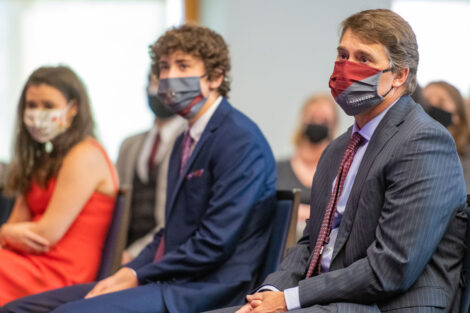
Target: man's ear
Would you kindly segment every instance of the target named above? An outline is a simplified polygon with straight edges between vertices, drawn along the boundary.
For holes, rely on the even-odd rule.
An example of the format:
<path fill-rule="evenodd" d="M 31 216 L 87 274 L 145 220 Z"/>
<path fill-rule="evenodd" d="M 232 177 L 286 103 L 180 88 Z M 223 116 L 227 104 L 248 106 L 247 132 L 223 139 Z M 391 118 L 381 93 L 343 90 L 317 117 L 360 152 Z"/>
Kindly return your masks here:
<path fill-rule="evenodd" d="M 211 90 L 215 90 L 219 88 L 222 83 L 224 78 L 223 71 L 219 69 L 215 69 L 210 76 L 211 76 L 209 81 L 209 86 Z"/>
<path fill-rule="evenodd" d="M 405 84 L 406 81 L 409 73 L 409 68 L 403 68 L 398 70 L 392 84 L 393 87 L 398 88 Z"/>

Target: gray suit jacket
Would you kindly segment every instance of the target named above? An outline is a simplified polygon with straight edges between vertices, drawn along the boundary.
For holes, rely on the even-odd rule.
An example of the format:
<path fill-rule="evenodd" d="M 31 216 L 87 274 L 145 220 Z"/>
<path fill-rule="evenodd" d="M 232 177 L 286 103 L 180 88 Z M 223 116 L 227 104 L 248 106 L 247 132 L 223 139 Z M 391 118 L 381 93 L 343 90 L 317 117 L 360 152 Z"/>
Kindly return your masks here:
<path fill-rule="evenodd" d="M 127 248 L 127 252 L 133 257 L 136 257 L 145 246 L 152 241 L 155 233 L 164 226 L 165 214 L 166 191 L 168 171 L 169 161 L 174 142 L 178 136 L 182 133 L 185 127 L 185 123 L 181 123 L 180 127 L 172 134 L 171 145 L 166 149 L 167 153 L 158 165 L 158 172 L 155 202 L 155 217 L 157 224 L 153 231 L 135 242 Z M 136 170 L 137 162 L 143 147 L 148 131 L 126 138 L 121 145 L 116 166 L 119 176 L 121 185 L 132 185 Z"/>
<path fill-rule="evenodd" d="M 445 129 L 431 118 L 408 96 L 403 96 L 386 114 L 373 135 L 363 158 L 351 191 L 335 244 L 330 271 L 304 280 L 310 256 L 315 244 L 324 212 L 330 197 L 333 182 L 349 139 L 351 129 L 329 145 L 322 155 L 313 181 L 311 203 L 311 215 L 303 237 L 283 261 L 278 271 L 268 276 L 265 282 L 281 290 L 299 285 L 300 301 L 304 312 L 457 312 L 460 294 L 459 279 L 465 245 L 466 218 L 462 211 L 466 201 L 465 184 L 460 163 L 452 137 Z"/>

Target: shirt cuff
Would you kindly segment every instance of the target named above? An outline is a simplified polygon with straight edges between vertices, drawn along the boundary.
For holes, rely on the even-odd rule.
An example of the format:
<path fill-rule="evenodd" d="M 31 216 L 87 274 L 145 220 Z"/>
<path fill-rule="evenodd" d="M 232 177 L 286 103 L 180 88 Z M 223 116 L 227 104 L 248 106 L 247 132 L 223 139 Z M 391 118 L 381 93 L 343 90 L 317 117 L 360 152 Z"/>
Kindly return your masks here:
<path fill-rule="evenodd" d="M 135 276 L 138 280 L 137 272 L 133 269 L 129 267 L 125 266 L 125 268 L 129 269 Z"/>
<path fill-rule="evenodd" d="M 292 287 L 294 288 L 289 288 L 284 290 L 284 295 L 286 303 L 286 306 L 289 312 L 291 310 L 299 309 L 301 308 L 300 303 L 299 291 L 299 287 Z"/>
<path fill-rule="evenodd" d="M 271 285 L 263 285 L 265 286 L 261 286 L 256 292 L 269 291 L 278 291 L 280 290 L 275 287 Z"/>

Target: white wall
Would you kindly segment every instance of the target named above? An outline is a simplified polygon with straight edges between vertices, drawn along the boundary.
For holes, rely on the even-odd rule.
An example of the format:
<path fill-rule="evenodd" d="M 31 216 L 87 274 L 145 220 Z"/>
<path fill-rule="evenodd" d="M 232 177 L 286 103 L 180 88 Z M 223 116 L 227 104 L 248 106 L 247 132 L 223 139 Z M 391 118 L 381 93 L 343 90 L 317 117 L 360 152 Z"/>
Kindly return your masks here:
<path fill-rule="evenodd" d="M 148 129 L 153 124 L 153 115 L 148 107 L 145 90 L 150 62 L 148 48 L 174 19 L 169 19 L 171 13 L 163 0 L 113 0 L 80 0 L 72 1 L 50 0 L 0 0 L 0 161 L 8 161 L 11 155 L 14 120 L 19 95 L 28 76 L 39 66 L 63 64 L 70 66 L 83 80 L 87 87 L 96 124 L 96 134 L 107 150 L 113 160 L 116 160 L 119 146 L 124 138 L 132 134 Z M 178 4 L 182 0 L 169 0 L 170 3 Z"/>
<path fill-rule="evenodd" d="M 253 119 L 261 128 L 271 145 L 276 157 L 287 156 L 292 150 L 290 140 L 296 124 L 300 108 L 306 98 L 312 93 L 322 91 L 329 92 L 328 81 L 333 68 L 339 36 L 339 24 L 346 17 L 361 10 L 373 8 L 390 8 L 390 0 L 337 0 L 333 1 L 291 0 L 202 0 L 202 24 L 212 28 L 221 34 L 229 44 L 232 57 L 232 91 L 229 98 L 234 105 Z M 352 124 L 352 119 L 342 114 L 340 133 Z"/>
<path fill-rule="evenodd" d="M 346 17 L 361 10 L 373 8 L 390 8 L 392 0 L 338 0 L 330 1 L 308 0 L 202 0 L 202 24 L 212 28 L 224 36 L 230 47 L 232 58 L 232 91 L 230 95 L 231 102 L 258 123 L 268 139 L 277 157 L 287 156 L 292 150 L 291 137 L 297 122 L 299 110 L 304 100 L 314 92 L 329 92 L 328 80 L 332 71 L 338 40 L 339 24 Z M 22 12 L 41 0 L 18 1 L 14 0 L 0 0 L 0 69 L 4 75 L 0 75 L 0 160 L 7 160 L 10 153 L 14 115 L 18 96 L 25 79 L 37 64 L 28 64 L 21 34 L 25 33 Z M 100 90 L 100 84 L 109 84 L 118 78 L 102 79 L 88 78 L 82 66 L 76 69 L 82 75 L 90 90 L 94 106 L 99 132 L 114 160 L 118 145 L 125 135 L 116 136 L 102 120 L 115 118 L 118 123 L 126 123 L 134 130 L 148 128 L 149 121 L 129 119 L 123 111 L 130 109 L 132 113 L 138 111 L 141 115 L 150 113 L 145 107 L 144 87 L 145 83 L 145 66 L 150 62 L 147 56 L 147 44 L 155 40 L 160 30 L 152 29 L 153 33 L 141 46 L 141 53 L 137 62 L 142 69 L 133 85 L 136 96 L 134 101 L 126 100 L 121 113 L 113 112 L 113 117 L 108 115 L 109 109 L 103 104 L 110 101 L 123 87 L 117 87 L 105 97 L 92 95 L 95 90 Z M 426 83 L 423 74 L 432 73 L 432 79 L 438 79 L 435 74 L 445 73 L 451 67 L 465 75 L 465 57 L 467 50 L 453 48 L 453 44 L 464 42 L 465 35 L 461 35 L 462 40 L 437 46 L 447 46 L 455 55 L 442 53 L 442 58 L 429 61 L 426 67 L 425 44 L 421 44 L 422 61 L 418 75 L 422 83 Z M 425 33 L 437 36 L 437 32 L 426 31 L 426 27 L 416 23 L 416 10 L 407 9 L 402 13 L 416 29 L 419 43 Z M 342 114 L 339 133 L 343 131 L 352 123 L 352 119 Z M 465 88 L 466 80 L 450 81 L 461 87 L 463 94 L 468 93 L 469 86 Z M 167 0 L 167 10 L 172 6 L 178 7 L 182 0 Z M 453 27 L 465 33 L 468 29 L 467 24 L 458 24 L 465 27 Z M 463 66 L 448 66 L 449 60 L 460 62 Z M 445 35 L 433 41 L 435 45 L 446 39 Z M 398 3 L 423 2 L 418 0 L 394 1 Z M 136 2 L 158 3 L 164 0 L 134 1 Z M 437 17 L 429 17 L 427 23 L 435 23 Z M 450 1 L 469 4 L 470 0 Z M 164 19 L 161 15 L 155 13 L 155 18 Z M 170 20 L 166 11 L 166 26 Z M 87 38 L 76 38 L 85 43 Z M 122 0 L 117 2 L 127 3 L 131 0 Z M 92 66 L 101 67 L 98 61 Z M 162 26 L 162 21 L 152 21 Z M 121 45 L 130 46 L 124 40 Z M 48 50 L 43 45 L 41 51 Z M 463 18 L 455 21 L 468 21 Z"/>
<path fill-rule="evenodd" d="M 470 29 L 470 0 L 394 0 L 392 6 L 393 10 L 404 17 L 411 25 L 417 37 L 420 55 L 418 74 L 418 83 L 423 87 L 431 81 L 444 80 L 454 85 L 466 97 L 470 96 L 470 76 L 468 72 L 469 67 L 467 59 L 470 49 L 469 33 Z M 426 5 L 426 15 L 421 9 Z"/>

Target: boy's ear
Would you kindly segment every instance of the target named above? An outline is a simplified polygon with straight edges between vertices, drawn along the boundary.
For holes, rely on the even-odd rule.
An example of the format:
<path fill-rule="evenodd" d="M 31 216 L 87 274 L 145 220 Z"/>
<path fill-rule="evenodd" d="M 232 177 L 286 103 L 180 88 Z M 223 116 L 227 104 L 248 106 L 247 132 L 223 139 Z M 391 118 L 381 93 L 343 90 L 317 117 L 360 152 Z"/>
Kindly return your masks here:
<path fill-rule="evenodd" d="M 219 88 L 222 83 L 224 78 L 223 71 L 219 69 L 215 69 L 209 76 L 209 81 L 208 79 L 209 85 L 209 87 L 213 90 L 215 90 Z"/>

